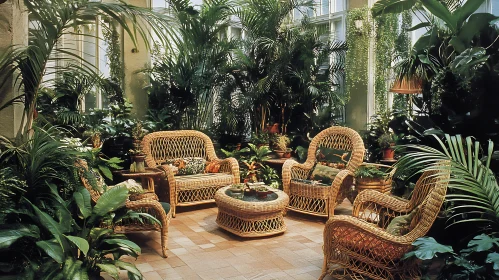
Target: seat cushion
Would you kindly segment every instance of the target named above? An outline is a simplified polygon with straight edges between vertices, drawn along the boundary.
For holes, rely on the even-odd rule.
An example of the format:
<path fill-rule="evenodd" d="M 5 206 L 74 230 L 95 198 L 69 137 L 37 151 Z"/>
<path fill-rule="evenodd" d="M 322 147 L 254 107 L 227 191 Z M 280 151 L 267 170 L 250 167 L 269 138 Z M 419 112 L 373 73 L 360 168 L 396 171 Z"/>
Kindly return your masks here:
<path fill-rule="evenodd" d="M 331 185 L 333 181 L 336 176 L 340 171 L 340 170 L 335 168 L 318 164 L 317 163 L 310 177 L 311 180 L 319 181 L 324 184 L 329 185 Z"/>
<path fill-rule="evenodd" d="M 202 174 L 198 174 L 179 176 L 175 176 L 176 186 L 181 189 L 189 189 L 202 187 L 217 186 L 224 186 L 232 184 L 234 179 L 233 175 L 224 173 L 206 173 Z"/>
<path fill-rule="evenodd" d="M 202 173 L 204 172 L 206 165 L 206 161 L 204 158 L 198 157 L 188 157 L 184 158 L 179 158 L 167 160 L 167 161 L 162 164 L 165 164 L 170 165 L 178 170 L 173 173 L 175 173 L 179 175 L 190 175 Z"/>
<path fill-rule="evenodd" d="M 164 210 L 166 214 L 168 214 L 170 210 L 170 204 L 166 202 L 160 202 L 160 203 Z"/>

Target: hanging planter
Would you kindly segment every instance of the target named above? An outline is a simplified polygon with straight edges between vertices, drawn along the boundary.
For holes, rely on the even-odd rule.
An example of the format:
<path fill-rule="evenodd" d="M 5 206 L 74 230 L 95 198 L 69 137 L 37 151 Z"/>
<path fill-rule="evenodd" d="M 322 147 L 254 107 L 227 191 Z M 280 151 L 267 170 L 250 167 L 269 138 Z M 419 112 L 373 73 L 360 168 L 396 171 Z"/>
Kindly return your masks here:
<path fill-rule="evenodd" d="M 396 79 L 393 85 L 390 90 L 390 92 L 393 92 L 403 94 L 418 94 L 422 92 L 422 80 L 418 78 L 414 77 L 408 77 L 410 78 Z"/>

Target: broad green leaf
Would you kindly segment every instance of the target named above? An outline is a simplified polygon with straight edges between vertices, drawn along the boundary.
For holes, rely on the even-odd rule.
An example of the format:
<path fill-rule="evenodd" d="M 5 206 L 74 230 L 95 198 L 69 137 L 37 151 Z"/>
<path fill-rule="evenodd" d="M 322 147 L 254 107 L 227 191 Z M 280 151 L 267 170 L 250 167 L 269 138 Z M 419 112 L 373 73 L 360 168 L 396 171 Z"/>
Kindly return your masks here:
<path fill-rule="evenodd" d="M 137 253 L 140 253 L 141 251 L 140 247 L 135 243 L 129 240 L 123 239 L 107 239 L 103 241 L 105 242 L 105 243 L 113 245 L 117 245 L 121 247 L 129 247 L 129 248 Z"/>
<path fill-rule="evenodd" d="M 73 195 L 73 196 L 83 218 L 86 218 L 90 216 L 92 212 L 91 201 L 91 197 L 89 191 L 85 188 L 80 188 L 80 189 L 76 191 Z"/>
<path fill-rule="evenodd" d="M 430 237 L 420 237 L 411 245 L 415 246 L 415 250 L 411 251 L 404 255 L 403 260 L 413 256 L 417 257 L 418 259 L 425 260 L 433 259 L 438 253 L 449 253 L 454 254 L 453 248 L 450 246 L 443 245 L 437 242 L 434 238 Z"/>
<path fill-rule="evenodd" d="M 89 245 L 87 241 L 84 239 L 80 237 L 72 236 L 66 236 L 67 239 L 77 246 L 84 255 L 87 255 L 89 249 Z"/>
<path fill-rule="evenodd" d="M 63 263 L 65 259 L 65 256 L 61 246 L 55 240 L 52 240 L 48 241 L 40 241 L 36 242 L 36 245 L 44 251 L 44 252 L 58 263 Z"/>
<path fill-rule="evenodd" d="M 373 5 L 372 9 L 372 13 L 373 17 L 377 17 L 385 13 L 400 13 L 407 10 L 411 9 L 416 3 L 418 1 L 414 0 L 379 0 Z"/>
<path fill-rule="evenodd" d="M 407 32 L 418 30 L 418 29 L 431 26 L 431 23 L 427 22 L 424 22 L 420 23 L 408 29 L 407 28 Z"/>
<path fill-rule="evenodd" d="M 485 0 L 473 0 L 471 1 L 465 1 L 465 2 L 462 6 L 457 8 L 454 12 L 453 15 L 456 19 L 457 23 L 457 25 L 459 28 L 462 24 L 468 17 L 473 16 L 472 14 L 480 7 Z"/>
<path fill-rule="evenodd" d="M 114 279 L 119 279 L 119 271 L 117 267 L 115 265 L 111 264 L 100 264 L 100 263 L 96 265 L 103 271 L 107 273 Z"/>
<path fill-rule="evenodd" d="M 113 175 L 109 168 L 108 167 L 103 165 L 99 165 L 98 167 L 99 169 L 105 177 L 111 180 L 113 180 Z"/>
<path fill-rule="evenodd" d="M 46 213 L 42 211 L 36 206 L 32 204 L 29 202 L 32 206 L 39 220 L 41 225 L 47 229 L 59 243 L 61 246 L 63 251 L 65 251 L 65 247 L 66 243 L 63 239 L 63 233 L 61 230 L 60 226 L 51 216 Z"/>
<path fill-rule="evenodd" d="M 482 235 L 475 236 L 468 244 L 468 246 L 477 252 L 480 252 L 489 250 L 495 245 L 499 246 L 499 239 L 497 238 L 492 238 L 489 236 L 485 234 L 480 234 Z"/>
<path fill-rule="evenodd" d="M 109 234 L 113 232 L 111 229 L 105 228 L 92 228 L 90 232 L 90 237 L 94 242 L 96 241 L 103 236 Z"/>
<path fill-rule="evenodd" d="M 4 249 L 7 248 L 20 238 L 25 237 L 31 237 L 36 239 L 39 238 L 39 228 L 33 225 L 29 225 L 19 224 L 12 228 L 8 229 L 4 229 L 0 230 L 0 249 Z"/>
<path fill-rule="evenodd" d="M 89 280 L 88 273 L 83 265 L 83 262 L 79 260 L 69 259 L 64 263 L 63 270 L 63 274 L 65 278 L 65 279 L 78 280 Z"/>
<path fill-rule="evenodd" d="M 472 40 L 476 34 L 483 30 L 486 26 L 490 25 L 490 22 L 498 18 L 498 17 L 488 13 L 480 13 L 471 15 L 468 21 L 461 27 L 456 35 L 451 39 L 449 43 L 453 46 L 458 53 L 464 52 L 466 48 L 471 47 Z M 467 2 L 473 2 L 472 0 Z"/>
<path fill-rule="evenodd" d="M 454 18 L 450 12 L 440 1 L 436 0 L 420 0 L 424 7 L 435 16 L 441 19 L 446 23 L 448 28 L 454 33 L 457 31 L 457 22 L 456 18 Z"/>
<path fill-rule="evenodd" d="M 136 276 L 142 277 L 142 275 L 135 265 L 130 263 L 117 260 L 115 261 L 115 265 L 122 269 L 126 270 L 130 273 Z"/>
<path fill-rule="evenodd" d="M 493 265 L 493 269 L 497 272 L 499 269 L 499 253 L 493 252 L 488 254 L 486 259 L 486 263 L 492 263 Z"/>
<path fill-rule="evenodd" d="M 111 188 L 107 191 L 101 195 L 93 209 L 93 214 L 99 217 L 101 217 L 123 206 L 125 203 L 128 196 L 128 190 L 126 186 L 118 186 Z"/>
<path fill-rule="evenodd" d="M 453 70 L 459 73 L 465 73 L 471 70 L 470 68 L 474 66 L 485 62 L 489 57 L 489 55 L 486 55 L 486 50 L 481 47 L 476 47 L 474 48 L 467 49 L 457 56 L 455 58 L 450 65 Z"/>

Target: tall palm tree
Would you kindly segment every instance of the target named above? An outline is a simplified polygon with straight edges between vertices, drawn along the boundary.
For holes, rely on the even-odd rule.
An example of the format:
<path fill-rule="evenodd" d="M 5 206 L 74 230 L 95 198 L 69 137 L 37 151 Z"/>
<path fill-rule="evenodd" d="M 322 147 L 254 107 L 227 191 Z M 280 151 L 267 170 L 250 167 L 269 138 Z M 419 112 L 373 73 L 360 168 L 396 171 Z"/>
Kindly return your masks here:
<path fill-rule="evenodd" d="M 18 136 L 27 135 L 27 131 L 31 129 L 38 93 L 43 83 L 50 82 L 43 77 L 61 71 L 75 70 L 91 76 L 98 76 L 98 70 L 89 63 L 85 63 L 83 58 L 78 54 L 77 50 L 59 46 L 58 43 L 64 34 L 74 34 L 81 26 L 94 23 L 99 16 L 112 18 L 120 25 L 131 38 L 135 45 L 140 38 L 144 40 L 146 47 L 149 47 L 148 38 L 153 32 L 159 37 L 165 45 L 169 45 L 166 37 L 175 38 L 173 32 L 170 18 L 166 15 L 154 12 L 149 9 L 129 5 L 124 2 L 105 2 L 86 0 L 22 0 L 27 9 L 30 23 L 28 46 L 11 46 L 0 58 L 0 72 L 6 73 L 6 79 L 15 74 L 19 86 L 22 90 L 22 94 L 1 104 L 0 110 L 10 105 L 14 102 L 24 102 L 24 119 L 25 127 L 19 131 Z M 5 85 L 5 80 L 0 82 L 0 86 Z"/>
<path fill-rule="evenodd" d="M 178 40 L 173 46 L 173 51 L 163 54 L 150 71 L 152 75 L 153 83 L 165 85 L 167 93 L 162 93 L 167 100 L 172 101 L 180 113 L 180 117 L 177 124 L 179 128 L 198 129 L 202 130 L 209 127 L 215 93 L 224 76 L 224 68 L 228 61 L 231 50 L 235 48 L 235 44 L 225 36 L 231 15 L 229 6 L 234 5 L 228 0 L 212 0 L 204 1 L 199 10 L 191 6 L 189 0 L 172 0 L 172 16 L 178 28 L 176 35 Z"/>
<path fill-rule="evenodd" d="M 283 1 L 273 0 L 242 0 L 234 12 L 240 20 L 242 26 L 248 35 L 243 42 L 242 50 L 235 54 L 233 68 L 241 70 L 232 73 L 238 86 L 250 105 L 253 125 L 256 130 L 260 130 L 264 128 L 267 121 L 272 117 L 281 124 L 283 132 L 295 108 L 299 107 L 307 113 L 318 108 L 319 104 L 334 104 L 338 105 L 339 97 L 333 89 L 333 80 L 337 80 L 341 74 L 344 54 L 346 47 L 344 43 L 327 40 L 321 40 L 319 29 L 305 18 L 300 25 L 293 25 L 289 17 L 293 11 L 307 9 L 312 7 L 312 1 L 302 0 Z M 331 54 L 335 58 L 333 64 L 329 63 Z"/>

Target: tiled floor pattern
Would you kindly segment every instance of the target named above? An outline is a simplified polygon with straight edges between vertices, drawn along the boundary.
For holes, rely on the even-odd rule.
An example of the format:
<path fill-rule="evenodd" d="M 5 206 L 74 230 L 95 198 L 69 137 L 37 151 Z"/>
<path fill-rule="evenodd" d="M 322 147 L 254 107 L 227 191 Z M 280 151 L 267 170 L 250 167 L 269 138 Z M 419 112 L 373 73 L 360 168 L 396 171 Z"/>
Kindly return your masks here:
<path fill-rule="evenodd" d="M 169 227 L 168 258 L 164 259 L 160 254 L 160 236 L 158 232 L 148 232 L 131 234 L 127 235 L 142 248 L 142 253 L 137 260 L 130 259 L 143 274 L 144 278 L 148 280 L 173 279 L 232 279 L 236 280 L 253 279 L 317 279 L 321 273 L 323 258 L 322 247 L 325 218 L 321 218 L 289 212 L 285 219 L 288 229 L 284 234 L 268 237 L 247 239 L 238 237 L 219 228 L 216 223 L 217 207 L 213 204 L 193 208 L 179 208 L 176 218 L 172 219 Z M 351 204 L 346 200 L 336 208 L 336 214 L 351 214 Z M 122 279 L 127 279 L 124 273 Z"/>

